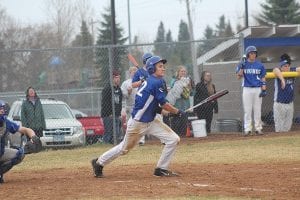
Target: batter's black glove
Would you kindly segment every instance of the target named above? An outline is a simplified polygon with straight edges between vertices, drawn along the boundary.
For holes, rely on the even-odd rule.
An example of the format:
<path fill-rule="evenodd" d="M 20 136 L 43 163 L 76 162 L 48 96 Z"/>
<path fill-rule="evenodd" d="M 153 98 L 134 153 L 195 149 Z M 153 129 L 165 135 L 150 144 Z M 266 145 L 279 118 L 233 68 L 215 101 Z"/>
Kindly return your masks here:
<path fill-rule="evenodd" d="M 32 137 L 31 140 L 28 141 L 24 146 L 24 152 L 25 154 L 36 153 L 40 152 L 42 149 L 42 143 L 39 137 L 35 135 L 35 136 Z"/>
<path fill-rule="evenodd" d="M 187 114 L 185 111 L 179 110 L 178 109 L 178 113 L 176 115 L 179 117 L 185 117 Z"/>

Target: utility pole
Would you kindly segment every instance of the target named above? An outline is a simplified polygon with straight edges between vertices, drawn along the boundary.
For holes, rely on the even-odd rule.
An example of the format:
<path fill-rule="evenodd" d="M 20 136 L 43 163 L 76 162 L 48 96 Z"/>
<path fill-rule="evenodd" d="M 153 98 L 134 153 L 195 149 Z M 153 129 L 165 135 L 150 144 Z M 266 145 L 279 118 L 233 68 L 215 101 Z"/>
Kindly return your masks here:
<path fill-rule="evenodd" d="M 116 30 L 115 15 L 115 1 L 113 0 L 111 0 L 111 19 L 112 17 L 111 22 L 111 36 L 112 44 L 115 45 L 116 43 Z"/>
<path fill-rule="evenodd" d="M 130 11 L 130 0 L 127 0 L 127 4 L 128 18 L 128 31 L 129 45 L 131 45 L 131 26 Z"/>
<path fill-rule="evenodd" d="M 188 0 L 186 0 L 187 13 L 188 17 L 189 31 L 190 37 L 190 41 L 191 41 L 190 45 L 192 60 L 193 70 L 194 80 L 195 82 L 199 82 L 200 81 L 199 70 L 197 64 L 196 53 L 196 49 L 194 41 L 194 37 L 193 26 L 191 18 L 190 7 L 190 1 Z"/>
<path fill-rule="evenodd" d="M 248 20 L 248 0 L 245 0 L 245 28 L 248 28 L 249 25 Z"/>

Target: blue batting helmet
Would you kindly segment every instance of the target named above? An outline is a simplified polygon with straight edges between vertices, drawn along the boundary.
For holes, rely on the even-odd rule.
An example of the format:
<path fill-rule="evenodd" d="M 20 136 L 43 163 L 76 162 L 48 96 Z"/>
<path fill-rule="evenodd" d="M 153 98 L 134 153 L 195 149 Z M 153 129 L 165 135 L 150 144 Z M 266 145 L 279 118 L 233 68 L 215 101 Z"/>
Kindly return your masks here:
<path fill-rule="evenodd" d="M 248 46 L 245 51 L 246 56 L 249 57 L 249 53 L 251 52 L 255 52 L 257 57 L 257 48 L 254 46 Z"/>
<path fill-rule="evenodd" d="M 145 53 L 142 57 L 143 64 L 146 64 L 146 61 L 153 56 L 151 53 Z"/>
<path fill-rule="evenodd" d="M 146 64 L 146 68 L 148 72 L 150 75 L 154 73 L 156 70 L 155 65 L 160 62 L 162 62 L 164 65 L 167 61 L 166 59 L 162 59 L 158 56 L 153 56 L 147 60 Z"/>

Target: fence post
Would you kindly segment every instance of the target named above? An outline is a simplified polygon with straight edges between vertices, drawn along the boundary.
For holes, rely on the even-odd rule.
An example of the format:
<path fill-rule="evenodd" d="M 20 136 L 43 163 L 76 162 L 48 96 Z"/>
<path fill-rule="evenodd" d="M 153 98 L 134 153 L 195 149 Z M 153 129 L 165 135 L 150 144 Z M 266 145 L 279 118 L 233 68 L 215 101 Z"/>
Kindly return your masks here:
<path fill-rule="evenodd" d="M 113 74 L 112 76 L 113 70 L 113 55 L 114 55 L 113 51 L 114 47 L 109 47 L 109 76 L 110 80 L 111 94 L 112 113 L 113 129 L 113 133 L 114 145 L 118 144 L 117 143 L 116 127 L 116 123 L 115 118 L 116 118 L 115 114 L 115 110 L 114 95 L 113 78 Z"/>

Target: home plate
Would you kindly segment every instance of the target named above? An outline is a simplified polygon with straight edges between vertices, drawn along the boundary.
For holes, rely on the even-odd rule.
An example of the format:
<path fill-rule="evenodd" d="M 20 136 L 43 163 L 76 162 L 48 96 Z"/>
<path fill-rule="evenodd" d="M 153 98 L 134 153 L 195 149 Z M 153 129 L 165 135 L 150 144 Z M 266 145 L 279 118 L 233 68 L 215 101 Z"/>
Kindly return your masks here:
<path fill-rule="evenodd" d="M 198 187 L 209 187 L 209 185 L 205 184 L 192 184 L 193 186 Z"/>
<path fill-rule="evenodd" d="M 120 180 L 121 181 L 113 181 L 113 182 L 117 183 L 121 183 L 134 182 L 132 180 L 128 180 L 124 181 Z"/>
<path fill-rule="evenodd" d="M 257 191 L 270 192 L 272 192 L 272 190 L 268 189 L 264 189 L 250 188 L 241 188 L 239 189 L 244 190 Z"/>

